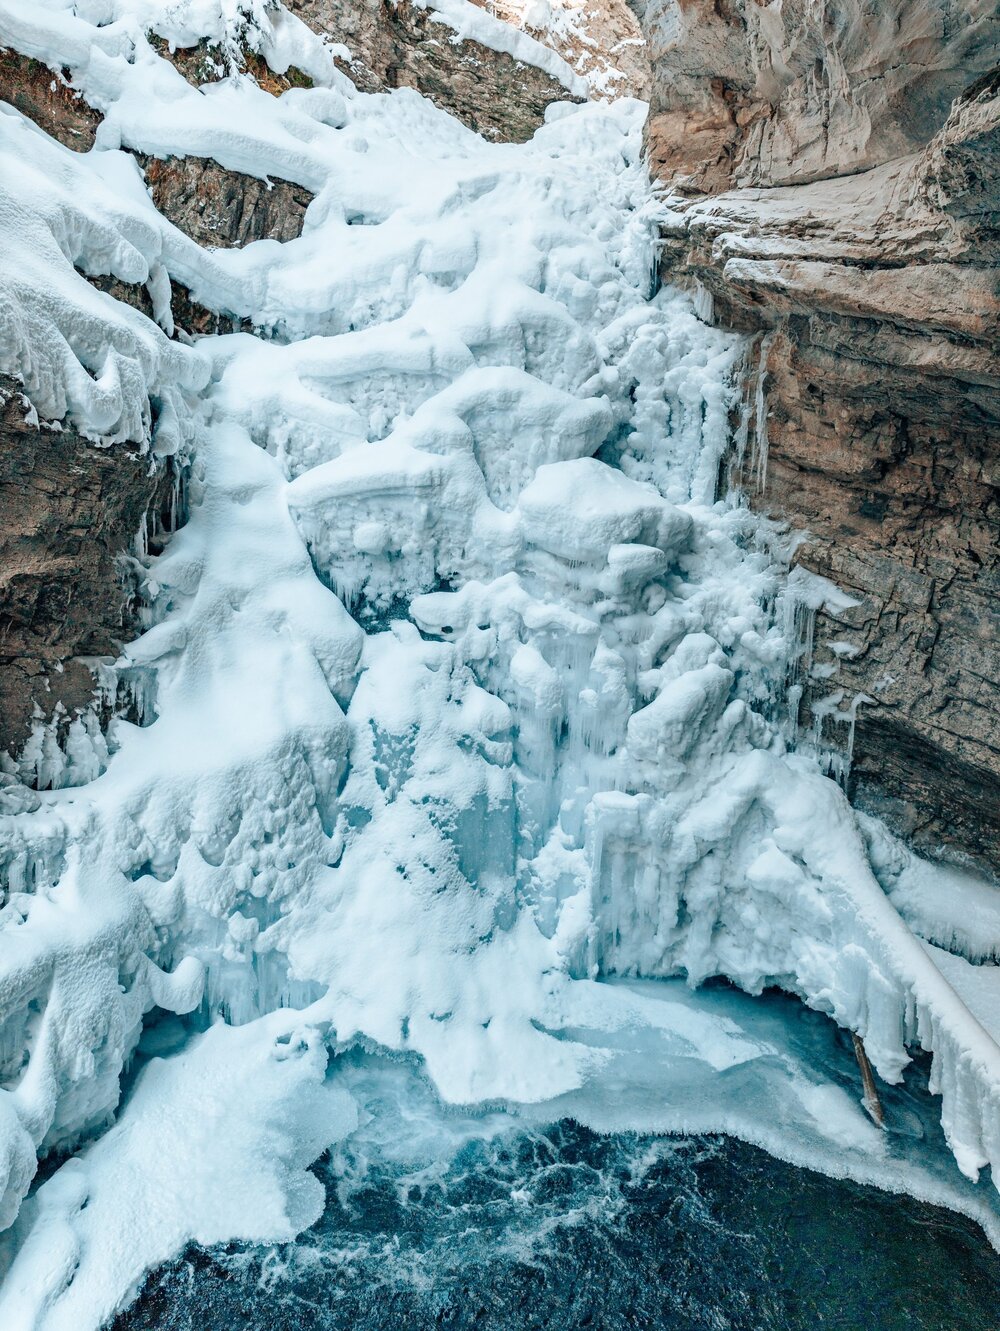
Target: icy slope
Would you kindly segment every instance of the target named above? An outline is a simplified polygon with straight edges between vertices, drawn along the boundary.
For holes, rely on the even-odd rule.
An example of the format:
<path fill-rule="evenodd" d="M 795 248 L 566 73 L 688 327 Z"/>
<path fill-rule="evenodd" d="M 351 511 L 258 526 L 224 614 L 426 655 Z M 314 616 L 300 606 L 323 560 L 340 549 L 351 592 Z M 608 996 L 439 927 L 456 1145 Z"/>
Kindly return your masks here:
<path fill-rule="evenodd" d="M 751 993 L 779 984 L 863 1035 L 880 1074 L 897 1080 L 915 1041 L 932 1050 L 947 1136 L 967 1175 L 1000 1156 L 1000 1055 L 980 991 L 946 963 L 979 1020 L 881 892 L 847 801 L 806 755 L 789 754 L 783 690 L 795 650 L 795 599 L 749 512 L 711 499 L 727 438 L 740 341 L 703 326 L 680 296 L 651 292 L 656 206 L 641 160 L 642 104 L 557 108 L 529 145 L 488 145 L 413 93 L 356 97 L 318 41 L 282 11 L 258 14 L 264 50 L 311 72 L 320 86 L 273 97 L 238 76 L 198 93 L 147 44 L 139 20 L 186 40 L 223 31 L 215 5 L 60 8 L 4 0 L 0 14 L 17 47 L 68 69 L 106 116 L 93 154 L 74 156 L 6 111 L 0 129 L 13 161 L 2 181 L 40 237 L 34 287 L 6 286 L 25 333 L 12 368 L 96 435 L 141 427 L 135 401 L 168 401 L 169 447 L 194 448 L 190 519 L 147 570 L 152 629 L 127 651 L 127 666 L 156 676 L 156 719 L 143 729 L 118 724 L 117 751 L 98 779 L 32 800 L 17 790 L 1 823 L 9 895 L 0 961 L 4 1222 L 25 1196 L 37 1151 L 71 1145 L 111 1120 L 122 1070 L 150 1008 L 201 1012 L 243 1026 L 146 1075 L 163 1088 L 163 1110 L 142 1079 L 115 1134 L 43 1187 L 14 1235 L 19 1254 L 4 1294 L 22 1326 L 78 1326 L 109 1293 L 89 1264 L 110 1190 L 145 1158 L 140 1138 L 199 1082 L 199 1058 L 216 1065 L 204 1135 L 193 1129 L 180 1176 L 195 1177 L 226 1114 L 275 1124 L 272 1162 L 242 1160 L 261 1214 L 175 1194 L 150 1216 L 149 1261 L 190 1235 L 290 1233 L 311 1219 L 292 1107 L 303 1099 L 303 1140 L 319 1142 L 307 1086 L 321 1079 L 326 1055 L 358 1037 L 421 1057 L 441 1097 L 454 1102 L 539 1102 L 613 1086 L 616 1031 L 658 1019 L 590 981 L 600 975 L 727 977 Z M 202 252 L 157 215 L 122 144 L 145 152 L 211 155 L 225 167 L 297 182 L 316 192 L 300 240 Z M 234 311 L 266 331 L 179 344 L 90 287 L 73 269 L 181 280 L 205 305 Z M 98 309 L 118 356 L 102 380 L 91 333 Z M 693 1055 L 712 1067 L 719 1036 L 690 1017 Z M 800 1109 L 822 1135 L 827 1102 Z M 106 1191 L 85 1211 L 81 1177 Z M 269 1069 L 248 1084 L 242 1063 L 252 1056 Z M 852 1169 L 882 1149 L 865 1138 Z"/>

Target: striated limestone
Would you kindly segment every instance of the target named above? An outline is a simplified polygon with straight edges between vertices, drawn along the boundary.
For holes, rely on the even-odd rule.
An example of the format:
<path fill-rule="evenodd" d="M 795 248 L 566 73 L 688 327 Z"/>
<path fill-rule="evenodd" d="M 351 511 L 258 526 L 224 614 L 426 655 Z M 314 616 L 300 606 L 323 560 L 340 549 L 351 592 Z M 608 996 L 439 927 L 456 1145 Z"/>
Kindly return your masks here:
<path fill-rule="evenodd" d="M 798 563 L 836 582 L 857 604 L 847 612 L 819 612 L 801 719 L 829 748 L 852 749 L 855 798 L 884 814 L 921 846 L 949 845 L 995 870 L 1000 864 L 1000 272 L 996 265 L 1000 219 L 1000 100 L 996 78 L 974 82 L 924 149 L 853 175 L 805 185 L 731 190 L 706 199 L 675 196 L 664 233 L 664 275 L 702 288 L 720 322 L 755 334 L 747 389 L 751 442 L 736 470 L 750 500 L 805 535 L 796 553 Z"/>
<path fill-rule="evenodd" d="M 990 71 L 997 61 L 1000 24 L 994 0 L 884 0 L 875 6 L 862 0 L 791 0 L 781 5 L 765 5 L 756 0 L 632 0 L 648 43 L 654 78 L 649 137 L 654 170 L 695 191 L 808 182 L 869 168 L 922 148 L 946 120 L 951 103 L 980 74 Z"/>

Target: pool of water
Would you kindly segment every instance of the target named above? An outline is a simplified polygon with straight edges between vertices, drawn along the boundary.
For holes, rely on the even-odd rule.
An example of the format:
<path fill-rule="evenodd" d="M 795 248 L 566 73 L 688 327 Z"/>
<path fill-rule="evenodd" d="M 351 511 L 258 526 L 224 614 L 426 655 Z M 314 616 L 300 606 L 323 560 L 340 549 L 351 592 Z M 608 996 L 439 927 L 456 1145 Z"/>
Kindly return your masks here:
<path fill-rule="evenodd" d="M 723 1137 L 600 1136 L 569 1120 L 544 1128 L 517 1125 L 482 1136 L 460 1136 L 443 1156 L 438 1148 L 394 1158 L 351 1138 L 314 1166 L 327 1191 L 323 1217 L 293 1245 L 190 1248 L 178 1259 L 151 1274 L 134 1304 L 113 1323 L 113 1331 L 419 1331 L 436 1327 L 489 1331 L 668 1328 L 672 1331 L 980 1331 L 1000 1325 L 1000 1260 L 974 1222 L 928 1204 L 780 1163 L 757 1148 Z"/>

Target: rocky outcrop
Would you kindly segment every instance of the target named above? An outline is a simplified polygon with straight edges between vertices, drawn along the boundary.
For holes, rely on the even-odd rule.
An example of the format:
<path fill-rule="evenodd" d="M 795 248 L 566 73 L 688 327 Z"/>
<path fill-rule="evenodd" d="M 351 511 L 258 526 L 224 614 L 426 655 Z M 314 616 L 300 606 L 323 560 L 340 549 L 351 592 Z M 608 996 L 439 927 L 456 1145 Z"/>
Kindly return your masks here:
<path fill-rule="evenodd" d="M 101 449 L 69 428 L 40 425 L 14 381 L 0 378 L 0 752 L 18 753 L 30 733 L 34 714 L 49 722 L 59 707 L 67 724 L 75 712 L 94 705 L 93 658 L 117 657 L 120 642 L 134 635 L 138 622 L 126 555 L 147 528 L 153 540 L 169 519 L 173 479 L 167 464 L 124 444 Z"/>
<path fill-rule="evenodd" d="M 235 247 L 266 237 L 286 241 L 300 236 L 312 192 L 285 180 L 266 181 L 224 168 L 208 158 L 160 159 L 136 152 L 152 198 L 161 213 L 202 246 Z M 0 50 L 0 101 L 7 101 L 51 136 L 77 152 L 92 149 L 101 117 L 72 86 L 68 71 L 55 71 L 15 51 Z M 190 334 L 228 331 L 236 325 L 225 312 L 209 311 L 192 300 L 184 286 L 171 282 L 174 326 Z M 220 78 L 226 71 L 205 46 L 169 52 L 164 42 L 155 43 L 194 84 Z M 247 72 L 275 95 L 292 86 L 302 86 L 309 81 L 293 68 L 283 75 L 275 75 L 257 55 L 246 53 Z M 152 304 L 144 288 L 108 279 L 93 279 L 95 285 L 152 317 Z"/>
<path fill-rule="evenodd" d="M 159 211 L 200 245 L 207 247 L 227 247 L 242 246 L 263 237 L 285 242 L 301 235 L 305 212 L 313 196 L 310 191 L 287 181 L 266 181 L 221 167 L 212 160 L 198 157 L 161 159 L 141 157 L 151 196 Z"/>
<path fill-rule="evenodd" d="M 790 0 L 778 6 L 753 0 L 631 0 L 648 42 L 654 82 L 649 133 L 654 169 L 677 185 L 696 191 L 809 182 L 866 169 L 921 149 L 946 121 L 951 103 L 978 76 L 996 65 L 1000 25 L 994 0 L 812 0 Z"/>
<path fill-rule="evenodd" d="M 72 87 L 65 73 L 49 69 L 38 61 L 12 50 L 0 48 L 0 101 L 7 102 L 59 142 L 78 151 L 87 151 L 92 147 L 101 117 Z"/>
<path fill-rule="evenodd" d="M 592 97 L 632 97 L 649 101 L 653 85 L 647 47 L 636 16 L 623 0 L 472 0 L 477 4 L 556 51 L 575 72 L 587 79 Z"/>
<path fill-rule="evenodd" d="M 856 604 L 819 613 L 805 670 L 801 720 L 830 749 L 853 750 L 852 787 L 857 801 L 884 814 L 921 847 L 950 846 L 1000 870 L 1000 267 L 1000 80 L 976 72 L 1000 57 L 995 11 L 971 4 L 923 3 L 863 13 L 847 0 L 828 0 L 824 5 L 765 10 L 754 4 L 661 6 L 651 36 L 657 81 L 650 143 L 660 174 L 674 188 L 664 245 L 664 276 L 692 286 L 718 322 L 753 334 L 746 379 L 750 443 L 731 468 L 751 502 L 803 534 L 794 559 L 842 588 Z M 811 73 L 803 64 L 807 36 L 813 51 Z"/>
<path fill-rule="evenodd" d="M 301 235 L 306 209 L 314 196 L 310 191 L 289 181 L 261 179 L 222 167 L 211 159 L 197 156 L 161 159 L 138 153 L 151 197 L 160 212 L 195 241 L 204 247 L 235 247 L 264 237 L 286 242 Z M 166 42 L 154 37 L 152 43 L 195 87 L 216 81 L 229 73 L 226 60 L 203 42 L 192 48 L 171 50 Z M 311 80 L 293 67 L 280 76 L 274 73 L 259 55 L 249 50 L 242 53 L 242 70 L 274 96 L 292 87 L 311 86 Z"/>
<path fill-rule="evenodd" d="M 486 137 L 501 141 L 523 142 L 530 138 L 543 122 L 546 106 L 557 101 L 578 100 L 553 76 L 502 51 L 491 50 L 472 38 L 461 39 L 429 9 L 397 0 L 288 0 L 288 7 L 316 31 L 349 48 L 352 60 L 342 63 L 345 72 L 362 91 L 377 92 L 399 87 L 412 87 Z"/>

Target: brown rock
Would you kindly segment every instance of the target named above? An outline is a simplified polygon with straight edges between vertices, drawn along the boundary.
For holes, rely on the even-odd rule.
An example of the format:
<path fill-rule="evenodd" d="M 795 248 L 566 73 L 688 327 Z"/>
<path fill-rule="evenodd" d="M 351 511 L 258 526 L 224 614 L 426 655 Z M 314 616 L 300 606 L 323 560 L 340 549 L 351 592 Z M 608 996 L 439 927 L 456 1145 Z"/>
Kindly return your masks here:
<path fill-rule="evenodd" d="M 789 0 L 778 6 L 755 0 L 631 0 L 648 43 L 654 82 L 649 133 L 652 159 L 674 173 L 674 186 L 708 193 L 730 185 L 766 187 L 824 179 L 868 168 L 921 149 L 944 124 L 952 102 L 978 75 L 989 71 L 999 62 L 1000 17 L 992 0 Z"/>
<path fill-rule="evenodd" d="M 173 481 L 168 466 L 123 444 L 101 449 L 68 428 L 56 429 L 29 423 L 26 404 L 13 380 L 3 379 L 0 388 L 0 751 L 17 752 L 27 737 L 36 703 L 48 719 L 61 701 L 68 715 L 92 703 L 96 682 L 85 658 L 117 656 L 119 643 L 138 628 L 134 589 L 120 558 L 146 526 L 154 534 L 163 529 Z"/>
<path fill-rule="evenodd" d="M 838 585 L 858 602 L 854 609 L 817 615 L 814 657 L 804 662 L 802 724 L 818 733 L 825 747 L 846 751 L 853 730 L 853 787 L 858 800 L 885 813 L 920 846 L 951 845 L 1000 870 L 1000 270 L 990 265 L 1000 221 L 1000 98 L 993 80 L 971 88 L 924 151 L 857 175 L 814 184 L 762 190 L 735 190 L 707 200 L 678 201 L 665 235 L 665 276 L 698 284 L 713 296 L 717 315 L 729 325 L 757 332 L 747 399 L 760 387 L 764 409 L 755 425 L 756 446 L 735 470 L 753 503 L 807 534 L 795 559 Z"/>
<path fill-rule="evenodd" d="M 189 290 L 177 281 L 170 279 L 171 311 L 174 327 L 174 335 L 183 334 L 189 336 L 250 331 L 250 323 L 232 314 L 210 310 L 193 299 Z M 148 318 L 153 319 L 153 303 L 145 285 L 126 283 L 116 278 L 91 276 L 87 279 L 97 288 L 140 311 Z"/>
<path fill-rule="evenodd" d="M 68 71 L 53 71 L 39 62 L 15 51 L 0 49 L 0 101 L 6 101 L 64 145 L 79 151 L 87 151 L 92 147 L 101 115 L 87 104 L 71 85 Z"/>
<path fill-rule="evenodd" d="M 196 157 L 159 159 L 140 156 L 154 203 L 161 213 L 199 244 L 208 247 L 242 246 L 254 240 L 265 238 L 287 241 L 300 235 L 306 210 L 313 197 L 310 191 L 286 181 L 269 182 L 221 167 L 210 159 Z"/>
<path fill-rule="evenodd" d="M 763 354 L 768 417 L 766 479 L 752 500 L 809 535 L 796 561 L 835 582 L 859 603 L 852 609 L 817 616 L 814 657 L 808 663 L 802 722 L 811 725 L 811 709 L 838 690 L 844 695 L 835 717 L 862 695 L 854 736 L 853 781 L 866 804 L 887 810 L 922 845 L 952 842 L 996 866 L 1000 857 L 1000 373 L 990 388 L 907 366 L 859 360 L 867 329 L 858 321 L 791 320 L 766 339 Z M 822 722 L 821 739 L 830 748 L 845 749 L 850 724 L 830 718 Z"/>
<path fill-rule="evenodd" d="M 152 33 L 149 40 L 154 49 L 167 60 L 195 87 L 216 81 L 238 71 L 248 75 L 264 90 L 276 96 L 292 87 L 313 87 L 312 79 L 294 66 L 290 66 L 284 73 L 278 74 L 271 70 L 262 56 L 248 49 L 241 50 L 235 60 L 220 50 L 204 41 L 191 48 L 171 47 L 167 41 Z"/>
<path fill-rule="evenodd" d="M 314 30 L 349 48 L 353 58 L 344 70 L 362 91 L 376 92 L 399 87 L 412 87 L 486 137 L 502 141 L 525 142 L 543 122 L 545 109 L 552 102 L 577 100 L 556 80 L 542 70 L 469 40 L 453 41 L 455 34 L 427 10 L 389 0 L 289 0 L 289 7 Z"/>

